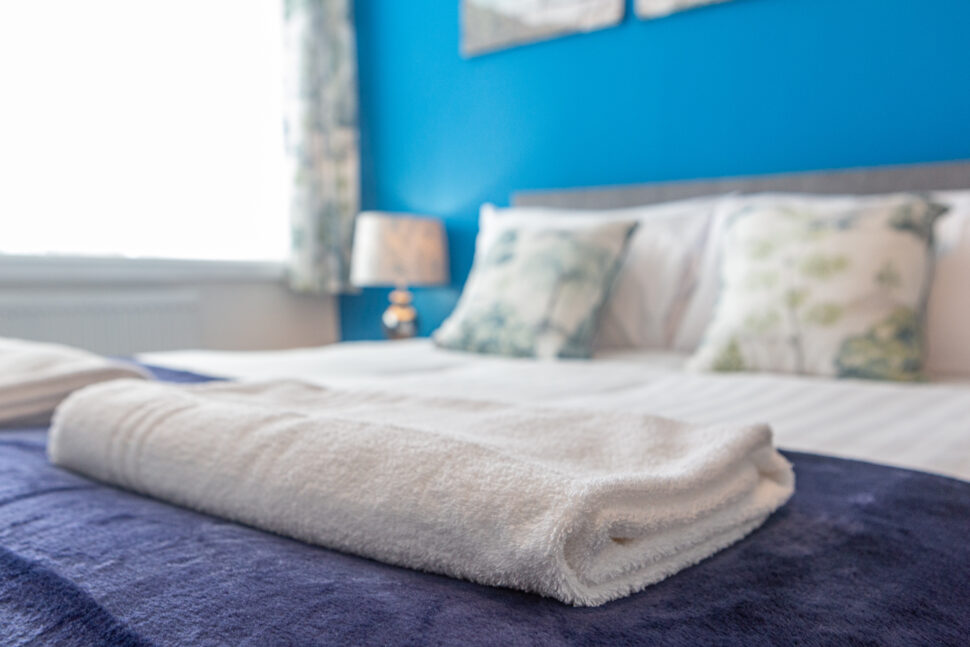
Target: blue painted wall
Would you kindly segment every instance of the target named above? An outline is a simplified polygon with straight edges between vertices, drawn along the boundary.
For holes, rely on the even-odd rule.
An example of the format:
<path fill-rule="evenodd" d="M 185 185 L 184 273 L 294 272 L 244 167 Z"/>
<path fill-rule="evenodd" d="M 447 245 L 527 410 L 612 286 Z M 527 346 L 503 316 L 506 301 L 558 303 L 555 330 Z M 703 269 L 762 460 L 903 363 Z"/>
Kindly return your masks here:
<path fill-rule="evenodd" d="M 513 190 L 611 184 L 970 158 L 970 1 L 960 0 L 741 0 L 647 22 L 629 15 L 619 27 L 507 50 L 467 60 L 459 55 L 458 0 L 358 0 L 355 7 L 358 33 L 364 208 L 433 214 L 446 220 L 452 252 L 453 287 L 418 292 L 423 334 L 428 334 L 452 308 L 471 263 L 478 207 L 485 200 L 504 206 Z M 380 338 L 379 315 L 386 303 L 386 290 L 366 290 L 360 295 L 340 297 L 341 321 L 344 339 Z"/>

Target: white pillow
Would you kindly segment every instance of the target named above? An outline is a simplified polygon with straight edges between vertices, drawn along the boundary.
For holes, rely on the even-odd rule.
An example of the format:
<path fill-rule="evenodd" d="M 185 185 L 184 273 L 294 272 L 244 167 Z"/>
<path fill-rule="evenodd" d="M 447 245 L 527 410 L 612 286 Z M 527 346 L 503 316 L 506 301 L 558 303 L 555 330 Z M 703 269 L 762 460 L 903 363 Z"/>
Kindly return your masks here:
<path fill-rule="evenodd" d="M 631 208 L 600 210 L 580 210 L 534 207 L 498 208 L 488 203 L 481 208 L 479 236 L 476 245 L 476 254 L 480 254 L 497 236 L 508 229 L 580 226 L 593 222 L 636 221 L 639 225 L 632 237 L 600 320 L 595 343 L 596 349 L 643 348 L 668 348 L 672 340 L 697 277 L 708 227 L 712 216 L 723 196 L 712 196 Z"/>
<path fill-rule="evenodd" d="M 735 200 L 725 199 L 720 202 L 712 214 L 692 290 L 685 303 L 683 314 L 671 340 L 670 347 L 679 352 L 693 353 L 699 347 L 707 327 L 713 317 L 720 291 L 720 270 L 722 259 L 722 249 L 729 217 L 736 205 Z"/>
<path fill-rule="evenodd" d="M 930 376 L 970 377 L 970 190 L 964 191 L 940 192 L 931 194 L 933 201 L 949 206 L 949 212 L 940 218 L 936 227 L 936 267 L 928 305 L 926 326 L 928 350 L 926 370 Z"/>

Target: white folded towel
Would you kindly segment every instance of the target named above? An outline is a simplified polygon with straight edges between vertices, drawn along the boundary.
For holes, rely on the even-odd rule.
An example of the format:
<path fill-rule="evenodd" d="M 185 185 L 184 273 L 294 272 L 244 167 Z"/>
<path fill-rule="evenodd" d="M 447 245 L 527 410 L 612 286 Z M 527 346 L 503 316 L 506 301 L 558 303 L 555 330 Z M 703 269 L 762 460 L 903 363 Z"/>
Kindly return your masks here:
<path fill-rule="evenodd" d="M 57 405 L 73 391 L 98 382 L 121 378 L 148 377 L 147 372 L 136 366 L 108 360 L 88 352 L 65 346 L 0 337 L 0 425 L 23 424 L 43 424 L 48 422 Z"/>
<path fill-rule="evenodd" d="M 48 450 L 53 463 L 141 493 L 310 542 L 399 565 L 534 592 L 577 605 L 597 605 L 635 592 L 699 561 L 749 534 L 792 495 L 795 480 L 789 463 L 774 450 L 769 427 L 729 428 L 696 427 L 660 418 L 615 413 L 536 409 L 516 405 L 361 392 L 340 392 L 296 382 L 178 386 L 120 380 L 78 391 L 57 409 Z"/>

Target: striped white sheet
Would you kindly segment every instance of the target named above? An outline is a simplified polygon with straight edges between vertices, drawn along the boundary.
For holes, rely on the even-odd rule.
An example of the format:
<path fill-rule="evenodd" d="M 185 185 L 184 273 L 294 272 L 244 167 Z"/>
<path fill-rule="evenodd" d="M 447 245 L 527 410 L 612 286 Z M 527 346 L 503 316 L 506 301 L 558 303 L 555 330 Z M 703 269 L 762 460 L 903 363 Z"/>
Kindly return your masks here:
<path fill-rule="evenodd" d="M 602 356 L 591 362 L 569 361 L 542 362 L 462 354 L 439 350 L 424 340 L 389 343 L 346 343 L 315 349 L 262 353 L 187 352 L 146 354 L 139 359 L 151 363 L 242 379 L 294 377 L 329 386 L 440 395 L 591 409 L 618 409 L 708 424 L 742 424 L 766 422 L 772 425 L 779 447 L 896 465 L 970 479 L 970 383 L 903 384 L 761 374 L 693 374 L 680 371 L 684 356 L 660 353 L 619 353 Z"/>

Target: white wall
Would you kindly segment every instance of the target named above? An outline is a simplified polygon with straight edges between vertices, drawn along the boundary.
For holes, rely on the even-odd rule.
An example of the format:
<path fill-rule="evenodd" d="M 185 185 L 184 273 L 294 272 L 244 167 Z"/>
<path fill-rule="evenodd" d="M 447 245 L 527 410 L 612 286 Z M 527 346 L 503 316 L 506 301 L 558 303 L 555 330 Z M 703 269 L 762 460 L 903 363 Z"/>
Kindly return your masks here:
<path fill-rule="evenodd" d="M 259 349 L 279 349 L 321 345 L 335 342 L 340 338 L 336 299 L 329 296 L 297 296 L 279 283 L 238 283 L 233 284 L 211 284 L 199 286 L 202 297 L 202 324 L 203 344 L 205 348 L 246 350 Z"/>

